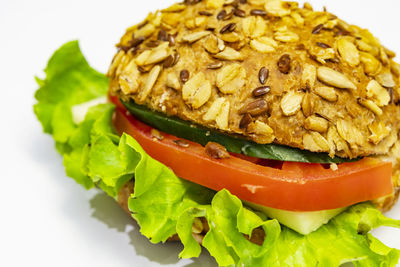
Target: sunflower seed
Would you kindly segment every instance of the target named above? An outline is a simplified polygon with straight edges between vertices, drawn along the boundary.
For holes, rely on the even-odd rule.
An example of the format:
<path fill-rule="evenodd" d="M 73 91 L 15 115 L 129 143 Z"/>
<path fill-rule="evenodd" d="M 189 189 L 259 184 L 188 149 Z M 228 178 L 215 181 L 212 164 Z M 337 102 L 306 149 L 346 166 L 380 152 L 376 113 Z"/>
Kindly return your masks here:
<path fill-rule="evenodd" d="M 359 98 L 358 101 L 359 104 L 365 107 L 374 113 L 378 116 L 381 116 L 383 112 L 381 108 L 371 100 L 363 99 L 364 98 Z"/>
<path fill-rule="evenodd" d="M 290 91 L 284 95 L 281 101 L 281 105 L 280 105 L 284 115 L 289 116 L 291 116 L 295 114 L 300 110 L 302 101 L 303 101 L 304 94 L 299 92 Z"/>
<path fill-rule="evenodd" d="M 180 83 L 178 78 L 176 74 L 172 72 L 167 75 L 166 86 L 170 88 L 174 89 L 178 91 L 181 90 L 181 83 Z"/>
<path fill-rule="evenodd" d="M 155 64 L 165 60 L 169 55 L 168 48 L 168 43 L 165 42 L 161 44 L 156 48 L 151 50 L 147 50 L 140 54 L 136 59 L 136 64 L 140 66 Z"/>
<path fill-rule="evenodd" d="M 327 67 L 319 67 L 317 71 L 317 75 L 318 79 L 325 83 L 325 84 L 344 89 L 349 89 L 356 90 L 357 88 L 358 87 L 343 74 L 332 69 Z"/>
<path fill-rule="evenodd" d="M 161 141 L 165 138 L 164 137 L 157 129 L 152 128 L 151 131 L 151 136 L 157 140 Z"/>
<path fill-rule="evenodd" d="M 251 15 L 256 16 L 263 16 L 267 15 L 267 12 L 265 10 L 259 9 L 252 9 L 250 12 Z"/>
<path fill-rule="evenodd" d="M 201 234 L 203 232 L 204 228 L 203 223 L 201 219 L 202 218 L 195 217 L 193 221 L 192 229 L 192 233 L 197 234 Z"/>
<path fill-rule="evenodd" d="M 308 130 L 310 130 L 322 133 L 326 132 L 328 128 L 328 121 L 325 119 L 321 117 L 315 116 L 317 115 L 313 115 L 306 118 L 308 119 L 305 120 L 304 127 Z"/>
<path fill-rule="evenodd" d="M 152 24 L 147 24 L 137 30 L 135 34 L 139 37 L 143 37 L 146 38 L 152 35 L 156 29 L 154 25 Z"/>
<path fill-rule="evenodd" d="M 254 133 L 263 137 L 262 140 L 263 143 L 268 143 L 272 142 L 275 138 L 273 135 L 273 129 L 267 124 L 258 120 L 257 120 L 249 125 L 248 124 L 247 130 L 252 133 Z"/>
<path fill-rule="evenodd" d="M 313 152 L 328 152 L 330 148 L 328 142 L 321 134 L 317 132 L 311 131 L 310 133 L 303 136 L 303 142 L 304 148 Z"/>
<path fill-rule="evenodd" d="M 337 96 L 335 89 L 332 87 L 324 86 L 320 86 L 315 88 L 315 93 L 322 98 L 328 101 L 333 102 L 337 101 L 338 99 L 338 94 Z"/>
<path fill-rule="evenodd" d="M 207 69 L 218 69 L 222 67 L 223 66 L 222 62 L 213 62 L 215 63 L 211 63 L 207 65 Z"/>
<path fill-rule="evenodd" d="M 259 75 L 258 76 L 260 83 L 264 85 L 269 76 L 269 71 L 266 67 L 262 67 L 259 71 Z"/>
<path fill-rule="evenodd" d="M 201 32 L 196 32 L 185 35 L 182 39 L 184 41 L 191 43 L 193 43 L 201 39 L 210 34 L 210 32 L 208 31 L 199 31 Z"/>
<path fill-rule="evenodd" d="M 228 129 L 229 121 L 230 106 L 230 102 L 229 101 L 225 101 L 222 105 L 220 109 L 218 114 L 215 119 L 216 123 L 219 129 L 226 130 Z"/>
<path fill-rule="evenodd" d="M 382 65 L 380 61 L 375 58 L 372 54 L 363 52 L 360 52 L 360 59 L 364 66 L 364 72 L 369 75 L 371 76 L 375 76 L 376 75 L 381 71 L 382 67 Z"/>
<path fill-rule="evenodd" d="M 317 74 L 317 70 L 315 66 L 310 64 L 305 64 L 303 70 L 301 81 L 302 89 L 309 89 L 314 87 L 316 79 Z"/>
<path fill-rule="evenodd" d="M 129 64 L 125 67 L 119 77 L 119 86 L 121 90 L 124 94 L 135 93 L 138 91 L 140 85 L 139 80 L 139 72 L 134 60 L 131 60 Z"/>
<path fill-rule="evenodd" d="M 222 34 L 221 37 L 222 40 L 228 43 L 237 43 L 243 38 L 240 35 L 235 32 L 230 32 L 228 33 Z"/>
<path fill-rule="evenodd" d="M 161 72 L 161 66 L 157 65 L 153 67 L 148 75 L 147 79 L 142 89 L 141 94 L 139 98 L 139 101 L 142 102 L 145 100 L 150 93 L 156 82 Z"/>
<path fill-rule="evenodd" d="M 189 143 L 187 141 L 183 140 L 174 140 L 173 142 L 177 145 L 181 147 L 187 148 L 188 146 L 189 148 Z"/>
<path fill-rule="evenodd" d="M 230 47 L 226 47 L 223 51 L 213 56 L 216 58 L 223 60 L 227 60 L 232 61 L 237 60 L 239 61 L 244 60 L 244 55 Z"/>
<path fill-rule="evenodd" d="M 180 55 L 177 51 L 174 56 L 175 60 L 174 59 L 174 64 L 172 65 L 176 65 L 178 62 L 180 58 Z"/>

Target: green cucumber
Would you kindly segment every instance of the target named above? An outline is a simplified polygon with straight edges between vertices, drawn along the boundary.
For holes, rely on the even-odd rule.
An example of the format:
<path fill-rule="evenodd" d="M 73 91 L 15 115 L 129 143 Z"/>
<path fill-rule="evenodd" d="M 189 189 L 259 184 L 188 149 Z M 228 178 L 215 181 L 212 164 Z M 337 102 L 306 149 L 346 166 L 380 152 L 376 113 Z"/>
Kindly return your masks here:
<path fill-rule="evenodd" d="M 306 235 L 316 230 L 323 225 L 329 222 L 329 220 L 336 216 L 345 210 L 347 207 L 328 210 L 314 211 L 305 212 L 291 211 L 281 210 L 263 206 L 248 202 L 245 202 L 245 204 L 255 210 L 262 212 L 271 218 L 276 219 L 282 224 L 292 229 L 301 234 Z"/>
<path fill-rule="evenodd" d="M 162 113 L 151 110 L 145 106 L 139 105 L 132 101 L 125 102 L 121 101 L 128 111 L 141 121 L 159 130 L 200 144 L 204 146 L 209 142 L 215 142 L 221 144 L 230 152 L 243 154 L 249 156 L 258 158 L 282 161 L 302 162 L 307 163 L 339 163 L 356 161 L 360 159 L 348 159 L 337 157 L 332 158 L 326 153 L 317 153 L 277 144 L 259 144 L 235 135 L 230 135 L 189 122 L 176 117 L 168 116 Z"/>

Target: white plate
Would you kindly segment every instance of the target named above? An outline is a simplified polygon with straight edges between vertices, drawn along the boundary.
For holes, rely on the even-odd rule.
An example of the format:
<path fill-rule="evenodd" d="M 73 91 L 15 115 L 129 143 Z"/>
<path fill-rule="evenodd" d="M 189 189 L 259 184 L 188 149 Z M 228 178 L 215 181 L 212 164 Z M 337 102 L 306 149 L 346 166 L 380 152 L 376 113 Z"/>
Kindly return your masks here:
<path fill-rule="evenodd" d="M 214 262 L 205 252 L 198 260 L 178 260 L 178 254 L 181 248 L 180 244 L 153 245 L 139 234 L 137 225 L 110 199 L 98 191 L 86 191 L 65 175 L 60 156 L 54 150 L 52 138 L 44 135 L 32 112 L 33 94 L 37 87 L 33 78 L 34 74 L 42 76 L 42 71 L 49 56 L 64 42 L 79 38 L 84 53 L 92 66 L 105 73 L 115 51 L 114 45 L 127 27 L 141 21 L 149 11 L 169 5 L 174 0 L 117 0 L 113 1 L 53 0 L 19 1 L 1 0 L 0 5 L 0 50 L 1 104 L 0 159 L 1 213 L 0 225 L 1 249 L 0 266 L 152 266 L 213 266 Z M 399 0 L 382 0 L 322 1 L 314 0 L 315 7 L 321 10 L 324 3 L 329 10 L 350 22 L 368 28 L 381 39 L 386 46 L 400 53 L 399 16 L 400 4 Z M 387 244 L 400 249 L 400 230 L 380 229 L 374 232 Z M 400 205 L 387 214 L 400 220 Z"/>

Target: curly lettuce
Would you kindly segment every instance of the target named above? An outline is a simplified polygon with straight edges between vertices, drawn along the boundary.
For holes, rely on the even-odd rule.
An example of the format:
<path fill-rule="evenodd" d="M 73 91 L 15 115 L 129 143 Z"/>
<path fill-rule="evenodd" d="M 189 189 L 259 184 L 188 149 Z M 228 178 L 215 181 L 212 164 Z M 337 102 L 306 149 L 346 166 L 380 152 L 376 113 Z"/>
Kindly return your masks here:
<path fill-rule="evenodd" d="M 57 149 L 63 157 L 67 175 L 87 189 L 97 186 L 116 199 L 122 185 L 131 179 L 135 180 L 134 192 L 129 201 L 129 209 L 141 228 L 141 233 L 154 243 L 163 242 L 177 233 L 185 247 L 179 256 L 187 258 L 200 256 L 201 247 L 192 236 L 192 226 L 197 218 L 205 218 L 210 228 L 205 235 L 202 244 L 221 266 L 338 266 L 343 263 L 353 262 L 355 266 L 395 266 L 400 256 L 400 251 L 386 246 L 370 234 L 371 230 L 382 225 L 400 228 L 400 221 L 385 217 L 372 204 L 366 203 L 353 206 L 316 231 L 304 236 L 279 224 L 277 220 L 272 219 L 243 205 L 242 201 L 226 190 L 216 192 L 181 179 L 174 174 L 172 170 L 150 157 L 131 136 L 124 134 L 120 137 L 114 132 L 111 122 L 114 106 L 108 103 L 91 107 L 82 122 L 76 124 L 73 119 L 71 107 L 105 95 L 107 91 L 107 77 L 90 68 L 80 51 L 78 43 L 74 41 L 64 45 L 52 56 L 45 71 L 47 77 L 43 80 L 37 79 L 40 87 L 35 96 L 37 100 L 34 110 L 45 131 L 53 136 Z M 261 245 L 248 241 L 254 233 L 261 230 L 266 234 Z"/>

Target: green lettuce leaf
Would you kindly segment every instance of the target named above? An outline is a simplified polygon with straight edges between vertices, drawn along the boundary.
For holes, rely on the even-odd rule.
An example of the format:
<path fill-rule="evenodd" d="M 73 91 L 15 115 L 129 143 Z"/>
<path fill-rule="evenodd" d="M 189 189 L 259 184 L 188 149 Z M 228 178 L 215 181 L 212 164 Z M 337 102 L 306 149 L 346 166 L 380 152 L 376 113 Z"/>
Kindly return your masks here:
<path fill-rule="evenodd" d="M 56 143 L 56 148 L 64 158 L 64 163 L 67 175 L 73 178 L 78 183 L 88 189 L 96 185 L 115 198 L 119 189 L 124 183 L 133 177 L 135 158 L 130 155 L 131 151 L 126 151 L 124 146 L 118 147 L 120 137 L 115 134 L 111 122 L 111 117 L 115 108 L 113 104 L 100 104 L 89 109 L 83 122 L 77 125 L 72 120 L 72 106 L 86 102 L 106 95 L 108 88 L 108 79 L 90 67 L 81 52 L 77 41 L 72 41 L 64 45 L 53 54 L 45 70 L 46 76 L 44 80 L 36 79 L 40 87 L 34 95 L 38 102 L 34 106 L 34 112 L 41 123 L 45 132 L 52 135 Z"/>
<path fill-rule="evenodd" d="M 108 89 L 108 79 L 102 74 L 96 71 L 90 67 L 81 52 L 77 41 L 73 41 L 65 44 L 55 52 L 49 61 L 45 70 L 46 78 L 42 80 L 37 79 L 40 87 L 35 94 L 38 103 L 34 105 L 34 111 L 42 125 L 45 132 L 53 135 L 54 139 L 59 142 L 65 143 L 70 135 L 74 131 L 75 126 L 72 120 L 71 106 L 91 100 L 105 95 Z"/>
<path fill-rule="evenodd" d="M 241 266 L 338 266 L 343 263 L 352 262 L 357 266 L 395 266 L 400 256 L 400 251 L 386 246 L 367 232 L 379 226 L 391 226 L 400 228 L 400 221 L 387 218 L 380 213 L 375 207 L 368 203 L 356 205 L 333 219 L 326 225 L 306 236 L 301 235 L 286 227 L 282 226 L 275 220 L 265 220 L 254 212 L 244 207 L 240 200 L 223 189 L 215 195 L 210 206 L 201 208 L 210 226 L 210 230 L 204 238 L 203 245 L 217 261 L 220 266 L 236 265 Z M 189 210 L 180 216 L 177 226 L 177 230 L 185 246 L 182 256 L 188 258 L 198 256 L 199 245 L 188 238 L 192 232 L 188 225 L 192 225 L 194 217 L 202 213 Z M 260 246 L 252 243 L 245 237 L 261 226 L 266 233 L 264 243 Z"/>
<path fill-rule="evenodd" d="M 337 266 L 346 262 L 353 262 L 355 266 L 395 266 L 400 256 L 400 251 L 388 247 L 370 234 L 371 229 L 382 226 L 400 227 L 400 221 L 384 217 L 372 204 L 366 203 L 353 206 L 316 231 L 304 236 L 282 226 L 278 222 L 248 208 L 236 197 L 225 190 L 216 192 L 178 178 L 170 169 L 149 156 L 131 136 L 124 134 L 120 137 L 115 134 L 111 122 L 114 106 L 110 104 L 100 104 L 89 109 L 84 121 L 77 125 L 72 121 L 71 106 L 105 95 L 107 90 L 107 78 L 89 67 L 81 53 L 77 42 L 70 42 L 58 50 L 50 60 L 46 69 L 47 79 L 37 81 L 40 87 L 36 94 L 38 102 L 33 108 L 45 132 L 52 134 L 55 140 L 57 150 L 62 154 L 67 174 L 87 189 L 96 185 L 113 197 L 117 197 L 120 187 L 129 180 L 134 178 L 134 193 L 129 200 L 129 208 L 141 227 L 141 233 L 150 239 L 153 243 L 164 242 L 177 233 L 185 247 L 179 256 L 185 258 L 196 257 L 201 253 L 201 248 L 192 235 L 193 224 L 199 227 L 199 218 L 207 221 L 209 229 L 203 229 L 204 236 L 202 244 L 221 266 L 235 265 L 243 266 Z M 256 244 L 248 240 L 255 236 L 262 236 L 263 244 Z"/>

